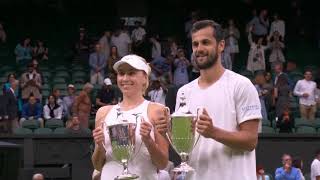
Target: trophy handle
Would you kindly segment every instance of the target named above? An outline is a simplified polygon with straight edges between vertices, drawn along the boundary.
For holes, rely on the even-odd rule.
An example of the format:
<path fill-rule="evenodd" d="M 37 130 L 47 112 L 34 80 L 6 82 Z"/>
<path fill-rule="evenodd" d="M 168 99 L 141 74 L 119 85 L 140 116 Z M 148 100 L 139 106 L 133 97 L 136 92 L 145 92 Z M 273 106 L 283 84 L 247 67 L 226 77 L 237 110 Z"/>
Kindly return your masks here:
<path fill-rule="evenodd" d="M 134 144 L 134 148 L 132 152 L 132 156 L 130 156 L 130 160 L 134 159 L 134 158 L 139 152 L 142 146 L 142 141 L 140 142 L 138 146 L 136 146 L 136 137 L 135 137 L 132 139 L 135 141 Z M 136 136 L 137 131 L 136 133 L 137 130 L 138 132 L 138 127 L 137 129 L 138 124 L 141 124 L 142 120 L 143 117 L 139 114 L 137 114 L 136 117 L 136 126 L 134 130 L 134 134 L 132 135 Z M 139 148 L 136 148 L 137 147 Z"/>
<path fill-rule="evenodd" d="M 170 108 L 166 106 L 165 107 L 165 113 L 167 116 L 168 121 L 167 123 L 168 131 L 166 133 L 166 137 L 168 140 L 171 145 L 172 143 L 171 132 L 170 134 L 172 127 Z"/>
<path fill-rule="evenodd" d="M 105 133 L 106 131 L 109 138 L 110 141 L 109 131 L 107 127 L 107 125 L 105 121 L 103 121 L 100 125 L 101 129 L 102 128 L 104 136 L 104 140 L 106 137 L 106 133 Z M 105 143 L 105 139 L 102 143 L 102 145 L 106 153 L 108 153 L 108 154 L 111 158 L 112 156 L 111 152 L 108 151 Z"/>
<path fill-rule="evenodd" d="M 196 116 L 194 120 L 195 121 L 196 121 L 200 118 L 199 117 L 203 112 L 204 108 L 202 107 L 198 107 L 197 110 Z M 197 134 L 197 135 L 194 145 L 192 149 L 193 150 L 195 146 L 196 146 L 199 140 L 200 136 L 200 134 Z"/>

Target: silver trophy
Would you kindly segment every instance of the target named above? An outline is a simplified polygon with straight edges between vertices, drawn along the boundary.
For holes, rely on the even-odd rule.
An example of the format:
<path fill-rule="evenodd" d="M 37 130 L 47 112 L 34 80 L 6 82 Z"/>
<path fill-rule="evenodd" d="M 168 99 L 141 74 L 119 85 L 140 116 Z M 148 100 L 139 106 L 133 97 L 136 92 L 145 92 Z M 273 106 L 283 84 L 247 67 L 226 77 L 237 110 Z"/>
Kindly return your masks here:
<path fill-rule="evenodd" d="M 186 173 L 194 170 L 188 163 L 189 157 L 192 152 L 192 151 L 196 144 L 198 138 L 195 138 L 195 131 L 192 127 L 193 122 L 197 116 L 191 113 L 188 106 L 187 105 L 186 97 L 185 96 L 183 92 L 180 98 L 180 102 L 179 107 L 176 112 L 171 115 L 171 122 L 170 131 L 168 135 L 169 136 L 168 138 L 174 149 L 178 152 L 180 156 L 182 161 L 180 165 L 172 170 L 175 172 L 184 172 Z"/>
<path fill-rule="evenodd" d="M 129 118 L 118 108 L 117 111 L 117 121 L 111 123 L 107 123 L 109 122 L 104 123 L 104 127 L 107 133 L 105 136 L 109 136 L 110 143 L 112 148 L 112 157 L 114 161 L 121 163 L 123 167 L 123 171 L 121 175 L 115 177 L 115 180 L 122 180 L 135 179 L 139 178 L 139 176 L 130 172 L 128 168 L 128 163 L 135 157 L 139 150 L 141 146 L 136 146 L 136 141 L 135 136 L 137 128 L 137 121 L 140 120 L 137 114 L 130 117 L 135 116 L 135 119 Z M 106 147 L 105 148 L 107 151 Z"/>

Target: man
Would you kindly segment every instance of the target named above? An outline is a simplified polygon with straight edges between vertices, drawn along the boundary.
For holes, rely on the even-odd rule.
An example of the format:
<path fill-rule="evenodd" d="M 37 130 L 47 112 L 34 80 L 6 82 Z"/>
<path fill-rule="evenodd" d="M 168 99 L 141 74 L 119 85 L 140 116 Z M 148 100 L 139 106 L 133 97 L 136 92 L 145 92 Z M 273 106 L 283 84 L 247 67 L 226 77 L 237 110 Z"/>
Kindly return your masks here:
<path fill-rule="evenodd" d="M 271 24 L 270 32 L 269 33 L 269 37 L 271 37 L 272 36 L 274 32 L 278 31 L 281 37 L 282 42 L 283 41 L 285 36 L 285 25 L 284 21 L 280 19 L 278 13 L 274 13 L 274 20 Z"/>
<path fill-rule="evenodd" d="M 118 50 L 119 57 L 122 57 L 129 54 L 131 51 L 131 40 L 128 34 L 120 29 L 119 27 L 114 33 L 111 38 L 111 46 L 116 46 Z"/>
<path fill-rule="evenodd" d="M 180 88 L 177 95 L 176 111 L 179 106 L 181 97 L 184 93 L 190 111 L 195 115 L 198 108 L 203 107 L 203 111 L 197 120 L 196 126 L 196 137 L 200 135 L 199 139 L 190 157 L 190 164 L 195 170 L 188 179 L 197 180 L 221 179 L 228 180 L 238 179 L 245 180 L 249 180 L 256 179 L 256 170 L 255 149 L 258 138 L 258 125 L 261 118 L 261 108 L 257 92 L 250 80 L 240 75 L 225 69 L 221 63 L 221 53 L 223 52 L 225 45 L 223 38 L 223 30 L 220 25 L 210 20 L 205 20 L 194 23 L 192 30 L 192 46 L 196 59 L 196 63 L 200 71 L 200 77 Z"/>
<path fill-rule="evenodd" d="M 44 180 L 44 176 L 42 174 L 38 173 L 36 174 L 34 174 L 32 178 L 32 180 Z"/>
<path fill-rule="evenodd" d="M 6 122 L 9 134 L 10 133 L 12 133 L 18 126 L 18 100 L 14 92 L 18 85 L 18 81 L 16 80 L 10 82 L 10 88 L 6 91 L 4 93 L 5 100 L 6 116 L 9 119 L 4 119 L 8 122 Z"/>
<path fill-rule="evenodd" d="M 100 38 L 99 43 L 101 46 L 101 50 L 103 54 L 104 54 L 106 58 L 109 58 L 110 54 L 110 42 L 111 32 L 109 31 L 105 31 L 103 37 Z"/>
<path fill-rule="evenodd" d="M 133 44 L 134 48 L 138 48 L 143 42 L 145 40 L 146 32 L 144 28 L 142 27 L 142 23 L 139 21 L 135 21 L 135 29 L 133 29 L 131 37 Z"/>
<path fill-rule="evenodd" d="M 288 154 L 284 154 L 282 157 L 282 161 L 283 167 L 277 168 L 275 174 L 275 180 L 301 180 L 300 173 L 298 169 L 294 167 L 292 167 L 292 159 L 290 155 Z"/>
<path fill-rule="evenodd" d="M 76 97 L 75 92 L 75 88 L 73 84 L 69 84 L 67 88 L 68 95 L 63 98 L 63 102 L 64 112 L 66 114 L 64 114 L 67 119 L 72 116 L 71 115 L 72 106 L 74 102 Z"/>
<path fill-rule="evenodd" d="M 27 72 L 23 73 L 21 77 L 21 80 L 22 98 L 24 102 L 25 103 L 28 99 L 30 95 L 34 96 L 39 102 L 41 98 L 41 96 L 40 91 L 42 82 L 40 74 L 36 72 L 36 71 L 33 66 L 33 64 L 30 64 L 29 63 Z"/>
<path fill-rule="evenodd" d="M 103 84 L 104 74 L 105 74 L 104 70 L 107 64 L 106 61 L 108 57 L 105 57 L 105 55 L 101 50 L 101 46 L 98 42 L 95 46 L 95 52 L 91 54 L 90 53 L 89 64 L 91 69 L 90 74 L 90 80 L 91 84 L 98 84 L 102 85 Z"/>
<path fill-rule="evenodd" d="M 249 25 L 254 27 L 253 30 L 253 35 L 260 37 L 266 37 L 269 29 L 268 11 L 266 9 L 262 9 L 260 12 L 259 17 L 255 16 L 249 23 Z"/>
<path fill-rule="evenodd" d="M 20 121 L 20 125 L 22 125 L 23 122 L 30 119 L 38 120 L 40 122 L 40 126 L 43 127 L 44 127 L 43 119 L 41 118 L 42 114 L 42 108 L 40 103 L 37 103 L 36 97 L 31 95 L 29 98 L 28 103 L 24 104 L 22 108 L 22 113 Z"/>
<path fill-rule="evenodd" d="M 98 94 L 96 98 L 96 104 L 99 108 L 100 107 L 108 105 L 116 104 L 116 98 L 114 89 L 112 87 L 112 83 L 110 79 L 108 78 L 107 77 L 104 81 L 104 85 L 102 89 L 98 92 Z"/>
<path fill-rule="evenodd" d="M 299 97 L 300 111 L 301 116 L 303 119 L 310 120 L 314 120 L 315 118 L 315 114 L 317 109 L 316 102 L 316 97 L 315 95 L 317 87 L 316 83 L 313 81 L 312 80 L 312 72 L 308 70 L 304 72 L 304 79 L 297 82 L 293 94 Z"/>
<path fill-rule="evenodd" d="M 310 177 L 311 175 L 311 180 L 320 180 L 320 150 L 317 150 L 315 159 L 313 161 L 311 165 L 311 172 Z"/>
<path fill-rule="evenodd" d="M 155 78 L 153 79 L 152 80 L 152 90 L 148 92 L 148 97 L 149 97 L 151 102 L 154 102 L 159 103 L 165 105 L 166 105 L 165 102 L 166 98 L 167 88 L 165 88 L 163 84 L 159 78 Z"/>

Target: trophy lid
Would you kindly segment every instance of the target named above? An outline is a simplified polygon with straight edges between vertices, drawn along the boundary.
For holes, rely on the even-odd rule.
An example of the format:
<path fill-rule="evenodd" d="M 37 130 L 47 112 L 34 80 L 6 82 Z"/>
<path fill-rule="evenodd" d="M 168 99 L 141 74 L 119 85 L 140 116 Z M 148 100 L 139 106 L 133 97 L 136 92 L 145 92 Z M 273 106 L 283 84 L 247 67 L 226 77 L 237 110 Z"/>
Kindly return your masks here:
<path fill-rule="evenodd" d="M 195 115 L 193 115 L 190 111 L 186 112 L 176 111 L 178 112 L 174 112 L 171 116 L 172 117 L 195 117 Z"/>

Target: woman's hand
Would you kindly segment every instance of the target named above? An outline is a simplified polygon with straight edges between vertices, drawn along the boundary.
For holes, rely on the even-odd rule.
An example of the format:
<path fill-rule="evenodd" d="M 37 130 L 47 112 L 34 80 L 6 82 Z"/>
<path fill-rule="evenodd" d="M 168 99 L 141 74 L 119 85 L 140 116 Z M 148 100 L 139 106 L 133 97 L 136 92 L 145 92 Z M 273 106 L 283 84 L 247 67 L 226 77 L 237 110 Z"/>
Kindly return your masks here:
<path fill-rule="evenodd" d="M 95 142 L 99 147 L 103 147 L 103 144 L 105 140 L 104 131 L 103 133 L 103 129 L 101 126 L 96 128 L 93 130 L 93 137 Z"/>
<path fill-rule="evenodd" d="M 144 120 L 143 118 L 140 126 L 140 133 L 142 141 L 145 143 L 150 142 L 148 141 L 152 140 L 150 133 L 152 129 L 152 125 Z"/>

